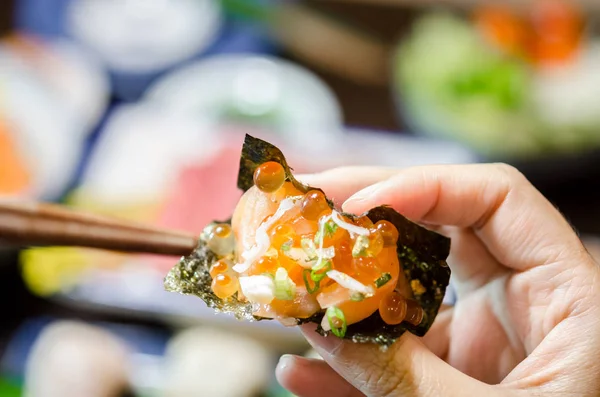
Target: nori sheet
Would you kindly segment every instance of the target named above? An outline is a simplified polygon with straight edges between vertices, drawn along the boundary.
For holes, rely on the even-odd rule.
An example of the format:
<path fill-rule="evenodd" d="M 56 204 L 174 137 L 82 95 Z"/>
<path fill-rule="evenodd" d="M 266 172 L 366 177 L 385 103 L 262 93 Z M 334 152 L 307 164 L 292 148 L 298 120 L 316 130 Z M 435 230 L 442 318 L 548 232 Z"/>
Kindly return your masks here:
<path fill-rule="evenodd" d="M 372 209 L 365 214 L 375 223 L 380 220 L 387 220 L 394 224 L 399 232 L 397 253 L 403 270 L 413 292 L 414 298 L 425 311 L 424 319 L 418 327 L 404 323 L 394 326 L 387 325 L 381 318 L 378 312 L 358 323 L 348 326 L 345 338 L 357 343 L 376 343 L 383 346 L 389 346 L 407 330 L 418 336 L 424 336 L 433 323 L 441 305 L 450 277 L 450 269 L 446 262 L 450 248 L 450 239 L 412 222 L 388 206 L 381 206 Z M 253 320 L 263 319 L 252 315 L 252 304 L 238 301 L 235 296 L 224 301 L 215 296 L 211 289 L 211 278 L 208 272 L 216 257 L 206 246 L 205 241 L 200 237 L 198 246 L 190 256 L 182 258 L 170 271 L 165 279 L 165 288 L 169 291 L 199 296 L 210 307 L 220 312 L 233 313 L 238 319 Z M 267 161 L 276 161 L 284 166 L 288 178 L 300 191 L 323 190 L 307 186 L 296 180 L 282 152 L 268 142 L 246 135 L 241 156 L 238 178 L 238 187 L 244 192 L 253 186 L 253 175 L 256 168 Z M 320 324 L 324 313 L 319 313 L 308 319 L 299 320 L 299 323 L 313 322 Z M 329 334 L 319 326 L 316 331 L 324 335 Z M 344 214 L 352 217 L 356 215 Z"/>

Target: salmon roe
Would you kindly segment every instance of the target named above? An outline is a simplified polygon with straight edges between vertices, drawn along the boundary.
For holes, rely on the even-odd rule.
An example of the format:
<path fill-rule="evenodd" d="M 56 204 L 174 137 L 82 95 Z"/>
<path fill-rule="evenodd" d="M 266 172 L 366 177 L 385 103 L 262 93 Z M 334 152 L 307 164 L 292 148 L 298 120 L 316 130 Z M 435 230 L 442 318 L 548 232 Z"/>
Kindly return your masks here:
<path fill-rule="evenodd" d="M 212 232 L 216 237 L 221 238 L 226 238 L 231 234 L 232 230 L 230 225 L 228 224 L 219 224 L 214 227 L 214 228 Z"/>
<path fill-rule="evenodd" d="M 281 164 L 274 161 L 263 163 L 263 164 L 256 168 L 253 178 L 255 186 L 262 191 L 266 193 L 272 193 L 280 189 L 284 184 L 286 177 L 285 170 Z"/>
<path fill-rule="evenodd" d="M 386 296 L 380 301 L 379 310 L 380 315 L 384 322 L 390 325 L 397 325 L 404 321 L 416 326 L 421 323 L 424 314 L 422 308 L 413 300 L 407 300 L 402 295 L 395 291 Z"/>
<path fill-rule="evenodd" d="M 232 253 L 234 249 L 235 243 L 235 239 L 230 225 L 225 223 L 219 224 L 213 226 L 210 233 L 207 243 L 208 247 L 215 253 L 218 255 L 224 256 Z"/>
<path fill-rule="evenodd" d="M 251 268 L 250 273 L 254 275 L 258 275 L 268 273 L 274 274 L 276 270 L 279 266 L 279 261 L 273 257 L 267 256 L 263 256 L 254 263 Z"/>
<path fill-rule="evenodd" d="M 277 249 L 281 249 L 287 245 L 287 248 L 291 248 L 292 245 L 294 245 L 297 239 L 297 235 L 291 225 L 287 224 L 280 224 L 273 228 L 270 234 L 271 242 L 271 246 Z"/>
<path fill-rule="evenodd" d="M 357 277 L 363 280 L 369 280 L 372 282 L 381 276 L 381 272 L 378 259 L 377 258 L 364 256 L 353 258 L 353 263 L 352 261 L 353 268 Z"/>
<path fill-rule="evenodd" d="M 358 217 L 355 222 L 360 226 L 365 228 L 369 228 L 373 227 L 373 222 L 368 217 L 363 215 L 363 216 Z"/>
<path fill-rule="evenodd" d="M 218 275 L 226 272 L 229 271 L 229 265 L 227 261 L 228 260 L 221 259 L 211 266 L 209 273 L 210 275 L 213 279 Z"/>
<path fill-rule="evenodd" d="M 379 231 L 375 231 L 370 234 L 369 239 L 369 244 L 365 251 L 366 255 L 375 257 L 379 255 L 384 247 L 384 239 L 382 235 Z"/>
<path fill-rule="evenodd" d="M 219 274 L 212 280 L 211 287 L 216 296 L 221 299 L 226 299 L 230 297 L 238 291 L 238 282 L 237 277 L 226 274 Z"/>
<path fill-rule="evenodd" d="M 330 209 L 325 196 L 321 191 L 315 190 L 307 192 L 302 201 L 301 208 L 301 214 L 305 219 L 314 221 L 318 220 L 323 213 Z"/>
<path fill-rule="evenodd" d="M 424 316 L 424 312 L 417 302 L 413 300 L 407 300 L 407 312 L 406 316 L 405 321 L 417 327 L 422 321 Z"/>
<path fill-rule="evenodd" d="M 384 247 L 392 247 L 396 246 L 399 236 L 398 230 L 396 228 L 391 222 L 385 220 L 381 220 L 374 225 L 374 229 L 380 232 L 382 237 L 383 237 L 383 241 Z"/>

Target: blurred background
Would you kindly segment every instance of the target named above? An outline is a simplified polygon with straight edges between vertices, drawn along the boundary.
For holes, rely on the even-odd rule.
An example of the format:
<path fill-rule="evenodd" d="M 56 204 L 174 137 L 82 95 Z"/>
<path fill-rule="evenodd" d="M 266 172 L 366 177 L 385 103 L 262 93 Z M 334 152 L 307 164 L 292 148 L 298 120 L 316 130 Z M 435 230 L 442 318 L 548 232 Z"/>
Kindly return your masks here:
<path fill-rule="evenodd" d="M 241 195 L 235 186 L 240 148 L 245 132 L 269 140 L 282 148 L 297 172 L 311 172 L 342 165 L 401 166 L 502 161 L 516 165 L 565 215 L 595 252 L 600 226 L 599 192 L 595 186 L 600 178 L 600 4 L 592 1 L 544 0 L 530 1 L 288 0 L 4 0 L 0 8 L 0 195 L 55 201 L 86 210 L 196 232 L 213 219 L 227 218 Z M 312 354 L 297 331 L 269 322 L 246 324 L 208 310 L 199 299 L 163 292 L 162 278 L 177 259 L 61 247 L 18 249 L 0 245 L 0 396 L 70 397 L 149 396 L 289 396 L 274 381 L 273 371 L 280 353 Z"/>

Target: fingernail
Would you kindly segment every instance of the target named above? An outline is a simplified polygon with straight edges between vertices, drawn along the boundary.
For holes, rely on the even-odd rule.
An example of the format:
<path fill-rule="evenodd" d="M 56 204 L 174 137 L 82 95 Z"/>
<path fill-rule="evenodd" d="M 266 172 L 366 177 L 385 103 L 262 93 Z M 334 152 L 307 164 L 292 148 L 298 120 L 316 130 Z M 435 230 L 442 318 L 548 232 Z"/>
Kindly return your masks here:
<path fill-rule="evenodd" d="M 377 183 L 361 190 L 352 196 L 350 197 L 348 201 L 363 201 L 367 199 L 371 199 L 376 193 L 380 188 L 380 184 L 378 183 Z"/>
<path fill-rule="evenodd" d="M 356 193 L 347 199 L 342 205 L 342 209 L 346 210 L 348 208 L 349 212 L 354 212 L 357 210 L 352 207 L 356 206 L 362 207 L 362 206 L 365 201 L 372 201 L 374 196 L 380 188 L 380 184 L 375 184 L 361 190 Z"/>
<path fill-rule="evenodd" d="M 277 365 L 276 370 L 278 372 L 284 371 L 291 366 L 293 361 L 295 358 L 293 355 L 289 354 L 285 354 L 281 356 Z"/>
<path fill-rule="evenodd" d="M 333 354 L 340 349 L 341 345 L 343 344 L 343 340 L 339 338 L 334 335 L 322 336 L 316 332 L 316 325 L 312 324 L 302 325 L 301 328 L 303 333 L 305 337 L 312 346 L 316 349 L 325 351 L 326 353 Z"/>

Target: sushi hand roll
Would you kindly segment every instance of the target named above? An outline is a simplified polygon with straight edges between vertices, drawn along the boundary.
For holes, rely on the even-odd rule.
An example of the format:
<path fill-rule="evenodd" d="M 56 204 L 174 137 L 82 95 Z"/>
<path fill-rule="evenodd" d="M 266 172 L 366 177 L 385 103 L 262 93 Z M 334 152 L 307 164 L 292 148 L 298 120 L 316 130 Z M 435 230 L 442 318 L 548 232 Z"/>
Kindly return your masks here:
<path fill-rule="evenodd" d="M 381 206 L 359 215 L 343 213 L 334 206 L 321 189 L 304 185 L 295 179 L 281 151 L 269 143 L 246 135 L 241 157 L 238 185 L 244 192 L 230 220 L 213 222 L 202 231 L 197 248 L 173 267 L 165 279 L 165 286 L 168 291 L 196 295 L 217 311 L 234 314 L 238 319 L 255 320 L 275 319 L 288 326 L 311 322 L 318 323 L 317 332 L 364 343 L 376 343 L 383 346 L 389 346 L 406 331 L 422 336 L 428 331 L 439 309 L 449 282 L 450 270 L 446 262 L 450 247 L 449 239 L 413 223 L 388 206 Z"/>

